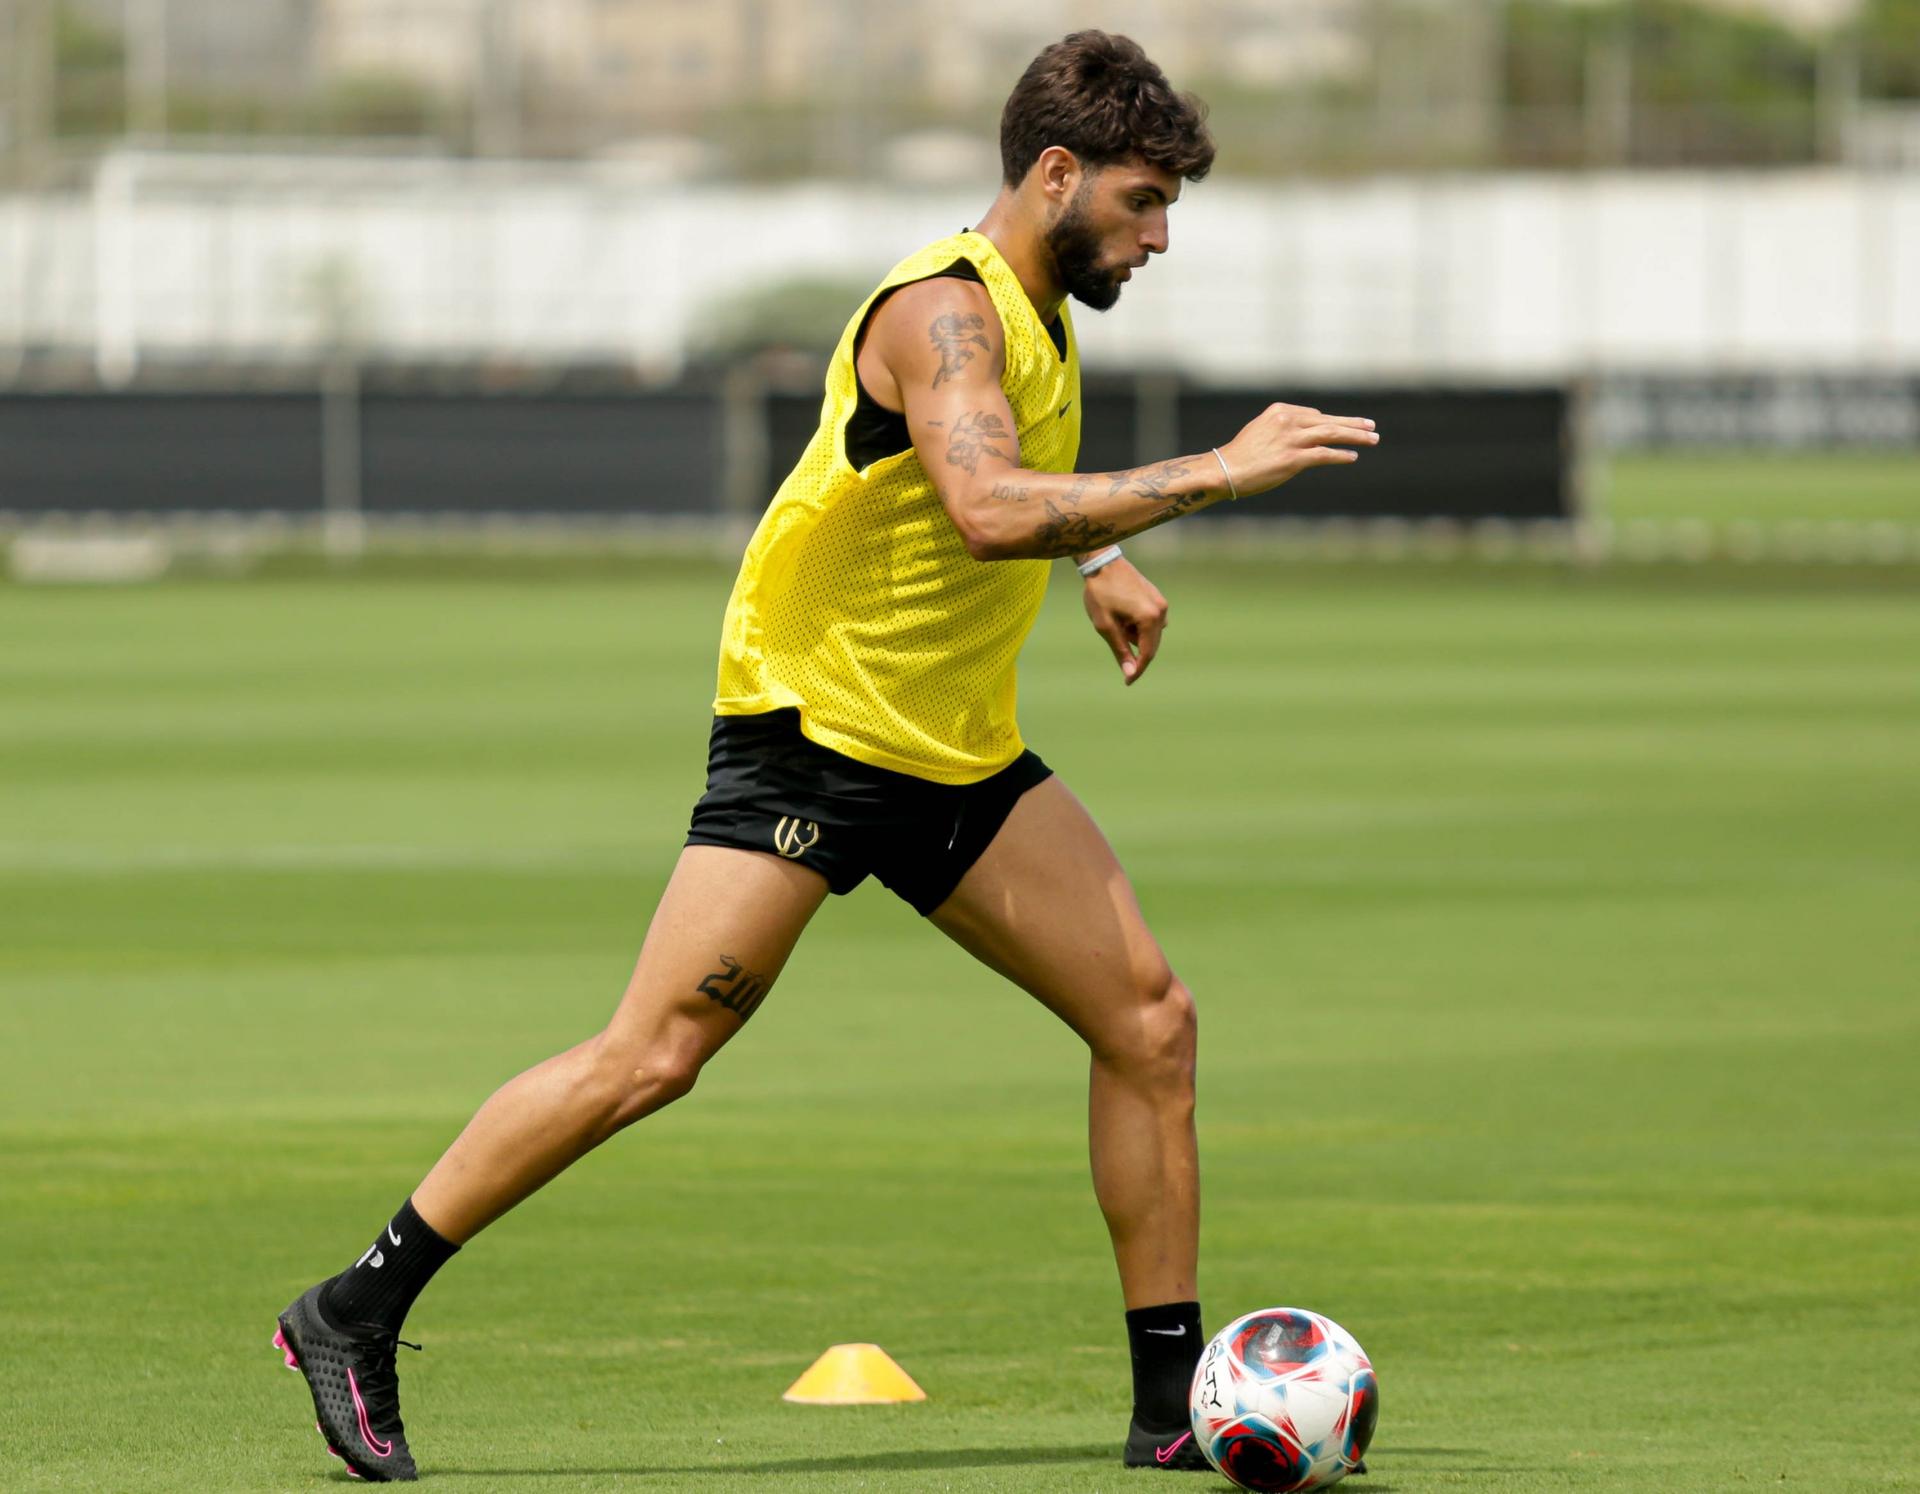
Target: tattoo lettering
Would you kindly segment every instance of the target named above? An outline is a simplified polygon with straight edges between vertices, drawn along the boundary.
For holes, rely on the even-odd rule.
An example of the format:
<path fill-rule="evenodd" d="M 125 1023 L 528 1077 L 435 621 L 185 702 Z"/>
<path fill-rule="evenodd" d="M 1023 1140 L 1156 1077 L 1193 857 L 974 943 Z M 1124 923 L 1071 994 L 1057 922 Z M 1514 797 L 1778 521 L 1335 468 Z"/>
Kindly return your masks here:
<path fill-rule="evenodd" d="M 935 319 L 929 327 L 930 339 L 941 357 L 941 365 L 932 382 L 932 387 L 937 389 L 945 380 L 954 376 L 975 356 L 973 349 L 990 350 L 990 344 L 984 333 L 985 320 L 979 314 L 946 313 Z"/>
<path fill-rule="evenodd" d="M 1054 557 L 1085 552 L 1097 548 L 1117 532 L 1116 527 L 1080 513 L 1063 510 L 1052 499 L 1044 499 L 1048 519 L 1035 530 L 1044 555 Z"/>
<path fill-rule="evenodd" d="M 1031 491 L 1030 487 L 998 483 L 992 489 L 990 497 L 997 500 L 1022 503 L 1029 501 Z"/>
<path fill-rule="evenodd" d="M 1060 501 L 1076 508 L 1094 479 L 1092 474 L 1079 474 L 1070 489 L 1062 495 Z"/>
<path fill-rule="evenodd" d="M 971 474 L 976 473 L 981 455 L 993 456 L 1005 461 L 1014 459 L 993 443 L 1009 440 L 1010 434 L 1000 416 L 984 411 L 974 411 L 963 415 L 955 424 L 950 432 L 946 460 L 949 465 L 962 467 Z"/>
<path fill-rule="evenodd" d="M 699 983 L 697 990 L 726 1009 L 735 1013 L 742 1023 L 749 1019 L 769 990 L 771 982 L 769 978 L 746 969 L 731 956 L 721 954 L 720 959 L 726 968 L 708 975 Z"/>

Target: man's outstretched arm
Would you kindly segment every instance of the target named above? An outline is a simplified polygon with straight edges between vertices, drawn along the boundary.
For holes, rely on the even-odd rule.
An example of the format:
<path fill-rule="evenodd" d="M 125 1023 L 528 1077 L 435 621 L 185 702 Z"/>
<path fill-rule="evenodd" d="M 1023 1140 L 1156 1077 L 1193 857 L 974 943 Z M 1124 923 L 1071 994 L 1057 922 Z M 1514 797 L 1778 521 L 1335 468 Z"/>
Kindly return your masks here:
<path fill-rule="evenodd" d="M 1268 491 L 1311 467 L 1348 464 L 1380 439 L 1371 420 L 1279 404 L 1270 406 L 1219 449 L 1114 472 L 1058 474 L 1022 468 L 1013 416 L 1000 385 L 1005 353 L 1003 331 L 982 286 L 940 278 L 904 288 L 889 299 L 870 329 L 873 350 L 897 384 L 915 449 L 971 555 L 982 560 L 1080 555 L 1228 498 Z"/>

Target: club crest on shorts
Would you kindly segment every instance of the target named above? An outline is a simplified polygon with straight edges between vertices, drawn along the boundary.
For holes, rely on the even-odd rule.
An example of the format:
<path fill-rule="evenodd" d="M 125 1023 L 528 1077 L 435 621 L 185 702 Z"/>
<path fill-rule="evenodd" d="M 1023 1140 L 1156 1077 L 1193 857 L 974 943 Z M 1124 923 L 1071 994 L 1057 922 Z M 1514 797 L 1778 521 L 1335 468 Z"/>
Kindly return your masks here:
<path fill-rule="evenodd" d="M 797 859 L 808 849 L 818 842 L 821 832 L 818 823 L 808 821 L 804 822 L 795 817 L 782 817 L 777 824 L 774 836 L 774 845 L 780 855 L 789 859 Z"/>

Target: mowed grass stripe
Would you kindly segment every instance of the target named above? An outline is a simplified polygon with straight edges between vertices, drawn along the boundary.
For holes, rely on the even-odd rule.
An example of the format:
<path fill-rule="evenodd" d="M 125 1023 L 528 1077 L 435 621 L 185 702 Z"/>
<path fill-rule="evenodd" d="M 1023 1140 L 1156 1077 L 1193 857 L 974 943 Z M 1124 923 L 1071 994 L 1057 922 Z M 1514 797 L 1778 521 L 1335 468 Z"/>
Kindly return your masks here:
<path fill-rule="evenodd" d="M 1631 586 L 1400 574 L 1392 581 L 1235 567 L 1156 567 L 1175 619 L 1153 673 L 1125 691 L 1066 586 L 1053 597 L 1021 677 L 1027 735 L 1101 818 L 1202 1010 L 1207 1318 L 1278 1300 L 1320 1307 L 1354 1328 L 1380 1363 L 1386 1404 L 1370 1488 L 1722 1490 L 1759 1482 L 1909 1488 L 1920 1293 L 1919 905 L 1920 607 L 1885 589 Z M 605 1019 L 698 793 L 723 574 L 643 569 L 626 578 L 190 585 L 90 594 L 0 590 L 2 1041 L 15 1062 L 0 1096 L 0 1323 L 10 1487 L 301 1488 L 336 1480 L 266 1339 L 286 1297 L 352 1257 L 492 1084 Z M 1127 1375 L 1108 1250 L 1084 1171 L 1084 1053 L 1059 1026 L 871 887 L 827 906 L 774 995 L 689 1099 L 593 1156 L 449 1267 L 414 1319 L 429 1351 L 403 1363 L 410 1433 L 434 1477 L 473 1488 L 1117 1490 Z M 786 1407 L 777 1394 L 828 1342 L 874 1338 L 899 1356 L 934 1400 L 873 1414 Z"/>

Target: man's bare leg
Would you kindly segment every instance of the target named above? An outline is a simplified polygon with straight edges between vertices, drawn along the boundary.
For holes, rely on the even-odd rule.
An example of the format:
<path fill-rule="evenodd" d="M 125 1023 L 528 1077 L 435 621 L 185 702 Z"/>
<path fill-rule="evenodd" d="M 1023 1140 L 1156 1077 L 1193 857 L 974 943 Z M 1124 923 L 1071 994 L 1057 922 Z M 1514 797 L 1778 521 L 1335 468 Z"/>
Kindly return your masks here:
<path fill-rule="evenodd" d="M 1090 1048 L 1089 1135 L 1093 1182 L 1111 1237 L 1122 1286 L 1133 1375 L 1133 1411 L 1122 1456 L 1125 1466 L 1205 1472 L 1208 1460 L 1191 1442 L 1187 1392 L 1203 1341 L 1196 1286 L 1199 1189 L 1194 1117 L 1195 1010 L 1191 996 L 1173 973 L 1145 923 L 1125 874 L 1086 811 L 1058 779 L 1048 779 L 1023 795 L 986 851 L 931 919 L 962 946 L 1047 1005 L 1084 1039 Z"/>
<path fill-rule="evenodd" d="M 1050 778 L 1023 796 L 987 850 L 931 920 L 971 953 L 1043 1002 L 1087 1042 L 1091 1053 L 1089 1136 L 1094 1187 L 1111 1236 L 1127 1308 L 1195 1300 L 1199 1194 L 1193 1082 L 1196 1027 L 1194 1005 L 1145 923 L 1126 875 L 1088 813 L 1057 778 Z"/>
<path fill-rule="evenodd" d="M 408 1482 L 418 1476 L 402 1425 L 394 1360 L 401 1325 L 414 1298 L 461 1244 L 614 1133 L 689 1091 L 701 1067 L 741 1026 L 767 992 L 828 889 L 822 876 L 773 855 L 698 845 L 684 850 L 655 915 L 625 994 L 604 1032 L 512 1079 L 485 1103 L 412 1196 L 351 1268 L 304 1291 L 278 1318 L 274 1342 L 306 1379 L 327 1447 L 364 1478 Z"/>
<path fill-rule="evenodd" d="M 510 1080 L 488 1099 L 414 1192 L 413 1206 L 434 1230 L 453 1244 L 463 1243 L 621 1129 L 689 1092 L 701 1067 L 736 1033 L 777 977 L 805 926 L 828 892 L 820 875 L 771 854 L 707 846 L 686 847 L 658 906 L 624 997 L 604 1031 Z"/>

